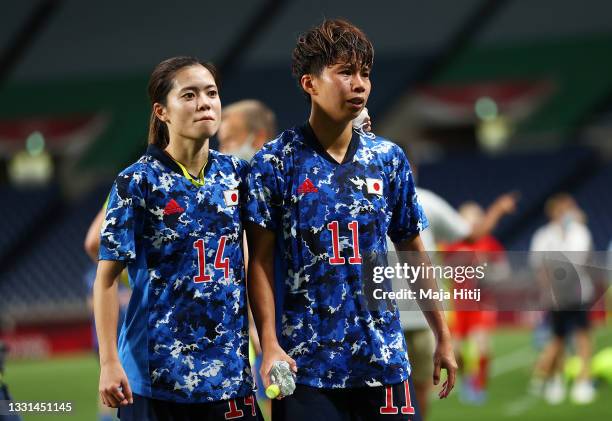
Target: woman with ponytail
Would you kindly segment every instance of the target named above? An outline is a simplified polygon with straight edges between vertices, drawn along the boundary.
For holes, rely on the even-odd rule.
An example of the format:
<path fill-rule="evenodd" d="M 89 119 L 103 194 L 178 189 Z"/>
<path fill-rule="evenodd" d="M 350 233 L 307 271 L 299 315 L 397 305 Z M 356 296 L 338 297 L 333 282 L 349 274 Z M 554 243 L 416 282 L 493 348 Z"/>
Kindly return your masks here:
<path fill-rule="evenodd" d="M 209 149 L 209 139 L 219 129 L 221 107 L 215 68 L 192 57 L 174 57 L 158 64 L 151 75 L 148 87 L 152 110 L 149 131 L 149 145 L 144 156 L 119 174 L 112 188 L 101 235 L 98 270 L 94 288 L 94 303 L 100 350 L 101 373 L 99 391 L 103 402 L 110 407 L 118 407 L 121 420 L 222 420 L 232 418 L 261 419 L 253 395 L 253 383 L 248 360 L 248 326 L 241 221 L 248 163 Z M 126 266 L 133 291 L 117 347 L 116 277 Z"/>

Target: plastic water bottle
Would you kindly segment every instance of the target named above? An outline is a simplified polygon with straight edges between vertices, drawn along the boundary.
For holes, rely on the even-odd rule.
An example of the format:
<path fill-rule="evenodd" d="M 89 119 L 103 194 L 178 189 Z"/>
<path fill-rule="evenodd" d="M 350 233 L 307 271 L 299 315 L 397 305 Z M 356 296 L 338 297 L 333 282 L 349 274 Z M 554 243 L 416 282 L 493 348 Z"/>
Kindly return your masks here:
<path fill-rule="evenodd" d="M 280 395 L 284 396 L 288 396 L 294 393 L 296 387 L 295 383 L 296 377 L 289 365 L 286 361 L 275 361 L 270 372 L 270 377 L 271 383 L 266 390 L 266 394 L 270 399 L 274 399 Z"/>

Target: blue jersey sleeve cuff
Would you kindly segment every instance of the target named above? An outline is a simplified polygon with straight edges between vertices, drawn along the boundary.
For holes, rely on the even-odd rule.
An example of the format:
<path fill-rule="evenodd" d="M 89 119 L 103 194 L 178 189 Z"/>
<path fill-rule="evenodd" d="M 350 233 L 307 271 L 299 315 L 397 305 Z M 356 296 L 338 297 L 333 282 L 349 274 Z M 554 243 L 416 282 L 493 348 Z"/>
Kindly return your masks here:
<path fill-rule="evenodd" d="M 130 256 L 130 254 L 128 253 L 123 253 L 119 254 L 113 253 L 105 253 L 101 250 L 98 256 L 98 261 L 106 260 L 107 261 L 113 261 L 130 262 L 135 260 L 134 256 Z"/>

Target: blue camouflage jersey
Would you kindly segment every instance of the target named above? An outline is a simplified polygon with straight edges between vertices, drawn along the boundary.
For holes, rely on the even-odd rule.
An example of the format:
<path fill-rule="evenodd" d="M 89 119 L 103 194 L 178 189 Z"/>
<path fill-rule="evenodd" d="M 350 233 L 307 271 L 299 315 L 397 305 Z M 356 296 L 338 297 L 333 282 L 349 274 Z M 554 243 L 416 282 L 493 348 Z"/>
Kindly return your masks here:
<path fill-rule="evenodd" d="M 394 384 L 405 380 L 410 372 L 405 342 L 396 307 L 374 308 L 364 300 L 364 280 L 374 265 L 386 265 L 386 235 L 396 242 L 409 238 L 426 227 L 427 222 L 417 198 L 413 178 L 407 158 L 398 146 L 380 137 L 367 137 L 354 132 L 344 162 L 338 163 L 322 148 L 309 124 L 287 130 L 257 153 L 251 163 L 247 220 L 277 233 L 274 257 L 277 332 L 281 347 L 298 363 L 298 383 L 320 388 L 345 388 Z"/>
<path fill-rule="evenodd" d="M 146 397 L 184 403 L 216 401 L 245 396 L 252 393 L 253 383 L 248 360 L 248 325 L 244 265 L 242 248 L 243 232 L 241 222 L 244 212 L 248 163 L 210 149 L 209 159 L 202 173 L 204 184 L 198 186 L 186 177 L 177 163 L 161 149 L 151 144 L 145 155 L 119 174 L 112 189 L 101 234 L 100 260 L 126 261 L 131 286 L 133 291 L 119 339 L 119 354 L 133 391 Z"/>

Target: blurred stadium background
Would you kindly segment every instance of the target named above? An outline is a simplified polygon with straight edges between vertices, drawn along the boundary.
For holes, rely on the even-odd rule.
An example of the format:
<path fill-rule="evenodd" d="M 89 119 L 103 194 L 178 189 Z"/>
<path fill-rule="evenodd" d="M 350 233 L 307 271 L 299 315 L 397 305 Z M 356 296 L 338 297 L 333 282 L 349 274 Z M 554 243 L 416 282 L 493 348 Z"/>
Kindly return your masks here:
<path fill-rule="evenodd" d="M 116 173 L 139 156 L 145 148 L 149 110 L 145 83 L 154 64 L 173 55 L 192 55 L 215 62 L 222 74 L 221 97 L 224 105 L 245 98 L 259 98 L 276 112 L 280 129 L 305 120 L 308 108 L 290 74 L 290 55 L 297 34 L 327 17 L 345 17 L 365 30 L 376 49 L 372 94 L 368 104 L 375 132 L 406 146 L 411 160 L 419 163 L 419 184 L 438 193 L 455 206 L 469 199 L 486 206 L 499 194 L 513 189 L 521 193 L 518 211 L 499 226 L 494 235 L 510 250 L 527 250 L 534 231 L 545 222 L 544 201 L 559 190 L 571 193 L 586 213 L 597 251 L 607 250 L 612 237 L 612 2 L 605 0 L 520 0 L 346 1 L 266 0 L 205 2 L 189 0 L 172 3 L 150 0 L 87 2 L 73 0 L 7 1 L 0 18 L 0 336 L 10 347 L 5 377 L 16 400 L 69 400 L 76 403 L 75 419 L 92 420 L 96 417 L 97 364 L 93 354 L 85 275 L 92 266 L 82 247 L 87 227 L 102 205 Z M 563 420 L 611 416 L 612 386 L 601 384 L 595 404 L 579 408 L 568 403 L 554 408 L 526 395 L 526 387 L 537 351 L 532 344 L 532 317 L 509 317 L 494 337 L 495 358 L 488 402 L 480 407 L 465 407 L 455 398 L 433 405 L 431 420 L 513 418 Z M 612 334 L 604 312 L 597 312 L 596 351 L 612 345 Z"/>

